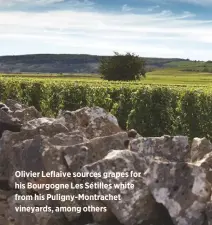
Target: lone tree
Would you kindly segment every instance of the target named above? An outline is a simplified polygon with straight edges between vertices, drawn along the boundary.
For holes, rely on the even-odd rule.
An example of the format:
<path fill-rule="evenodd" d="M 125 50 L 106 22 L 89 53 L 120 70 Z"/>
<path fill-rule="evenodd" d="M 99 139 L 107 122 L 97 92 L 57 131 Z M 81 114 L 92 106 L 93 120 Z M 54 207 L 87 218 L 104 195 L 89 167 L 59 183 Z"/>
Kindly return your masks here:
<path fill-rule="evenodd" d="M 116 52 L 114 52 L 115 55 L 111 57 L 103 58 L 101 61 L 99 70 L 103 77 L 103 79 L 110 80 L 122 80 L 126 81 L 139 79 L 141 75 L 142 76 L 145 77 L 145 72 L 146 74 L 145 67 L 145 61 L 137 55 L 129 53 L 127 53 L 124 55 L 122 55 Z"/>

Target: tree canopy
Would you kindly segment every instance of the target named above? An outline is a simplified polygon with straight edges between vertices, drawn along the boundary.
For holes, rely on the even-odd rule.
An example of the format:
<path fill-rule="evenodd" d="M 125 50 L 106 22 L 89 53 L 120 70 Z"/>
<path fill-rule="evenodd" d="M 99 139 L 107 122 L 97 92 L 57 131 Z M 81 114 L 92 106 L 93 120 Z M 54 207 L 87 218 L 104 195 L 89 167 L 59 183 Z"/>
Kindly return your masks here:
<path fill-rule="evenodd" d="M 136 55 L 133 53 L 127 53 L 124 55 L 117 53 L 119 52 L 114 52 L 114 56 L 108 57 L 101 60 L 99 69 L 104 79 L 109 80 L 125 80 L 123 81 L 135 80 L 139 79 L 142 76 L 146 77 L 145 76 L 146 71 L 145 70 L 145 61 L 140 56 Z"/>

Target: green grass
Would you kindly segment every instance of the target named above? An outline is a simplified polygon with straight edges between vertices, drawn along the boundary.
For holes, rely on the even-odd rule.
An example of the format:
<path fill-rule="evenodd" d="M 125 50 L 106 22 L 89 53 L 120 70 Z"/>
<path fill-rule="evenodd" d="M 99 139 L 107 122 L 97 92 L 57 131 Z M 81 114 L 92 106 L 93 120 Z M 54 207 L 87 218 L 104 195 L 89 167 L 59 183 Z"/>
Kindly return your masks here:
<path fill-rule="evenodd" d="M 83 73 L 85 74 L 76 73 L 72 74 L 68 73 L 61 73 L 63 74 L 57 73 L 15 73 L 17 74 L 10 73 L 6 74 L 2 73 L 0 76 L 7 77 L 30 77 L 49 78 L 80 78 L 98 78 L 101 76 L 97 74 L 89 74 Z"/>
<path fill-rule="evenodd" d="M 161 69 L 146 73 L 146 78 L 142 78 L 138 81 L 130 82 L 136 85 L 142 84 L 151 85 L 162 85 L 167 86 L 171 85 L 190 86 L 212 86 L 212 73 L 194 72 L 186 71 L 182 71 L 178 69 L 174 68 L 169 68 L 165 69 Z M 107 81 L 102 80 L 98 74 L 62 74 L 64 75 L 58 74 L 48 74 L 1 74 L 4 78 L 9 77 L 16 77 L 24 79 L 29 78 L 36 79 L 40 79 L 59 80 L 66 80 L 83 82 L 94 83 L 99 83 L 103 84 L 108 85 Z M 117 82 L 123 84 L 127 82 Z M 115 82 L 109 82 L 112 83 L 117 83 Z"/>
<path fill-rule="evenodd" d="M 174 62 L 170 62 L 163 65 L 166 67 L 170 68 L 178 68 L 180 70 L 185 71 L 189 71 L 204 72 L 208 72 L 212 73 L 212 62 L 193 61 L 172 61 Z"/>
<path fill-rule="evenodd" d="M 170 62 L 165 64 L 166 66 L 177 67 L 187 67 L 194 66 L 192 67 L 199 66 L 204 66 L 205 62 L 199 61 L 194 62 L 196 61 L 172 61 L 174 62 Z"/>
<path fill-rule="evenodd" d="M 169 85 L 167 84 L 178 85 L 182 84 L 189 85 L 203 85 L 205 86 L 212 85 L 212 75 L 211 73 L 195 72 L 188 72 L 182 71 L 175 69 L 166 69 L 162 70 L 158 70 L 151 72 L 147 73 L 147 77 L 146 78 L 141 80 L 142 83 L 147 84 L 164 84 Z"/>

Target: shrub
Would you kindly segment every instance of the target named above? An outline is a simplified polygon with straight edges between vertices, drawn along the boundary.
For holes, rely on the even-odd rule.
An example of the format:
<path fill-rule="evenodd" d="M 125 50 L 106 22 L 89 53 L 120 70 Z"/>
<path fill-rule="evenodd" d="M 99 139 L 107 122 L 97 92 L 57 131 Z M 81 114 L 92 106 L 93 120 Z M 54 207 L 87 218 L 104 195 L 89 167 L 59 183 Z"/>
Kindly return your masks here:
<path fill-rule="evenodd" d="M 105 80 L 122 80 L 126 81 L 139 79 L 141 75 L 145 77 L 145 61 L 138 56 L 134 54 L 128 53 L 124 55 L 119 54 L 116 51 L 114 56 L 102 59 L 100 63 L 100 67 L 99 70 Z"/>

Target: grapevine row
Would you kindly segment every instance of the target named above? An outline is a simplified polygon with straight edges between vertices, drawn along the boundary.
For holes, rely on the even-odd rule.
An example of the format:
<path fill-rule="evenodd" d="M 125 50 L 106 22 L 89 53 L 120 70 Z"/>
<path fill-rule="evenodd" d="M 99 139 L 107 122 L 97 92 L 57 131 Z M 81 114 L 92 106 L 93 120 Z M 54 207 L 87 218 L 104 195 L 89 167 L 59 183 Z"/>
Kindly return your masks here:
<path fill-rule="evenodd" d="M 173 86 L 149 85 L 139 85 L 132 82 L 128 83 L 122 82 L 103 82 L 95 81 L 89 82 L 69 80 L 54 80 L 44 79 L 0 78 L 0 99 L 3 101 L 8 98 L 16 99 L 26 104 L 34 106 L 43 113 L 44 116 L 54 116 L 58 113 L 59 109 L 75 110 L 85 106 L 99 106 L 104 108 L 113 114 L 117 117 L 120 125 L 124 129 L 135 128 L 142 136 L 158 136 L 166 134 L 173 135 L 187 135 L 191 138 L 198 136 L 199 137 L 205 136 L 212 139 L 212 89 L 204 87 Z"/>

